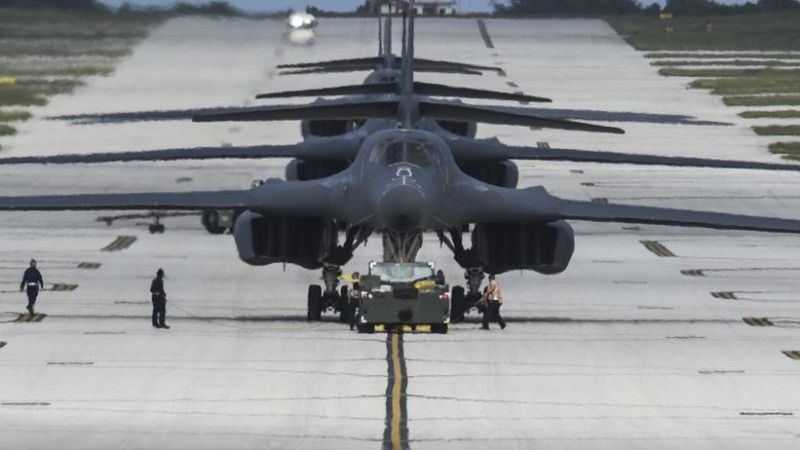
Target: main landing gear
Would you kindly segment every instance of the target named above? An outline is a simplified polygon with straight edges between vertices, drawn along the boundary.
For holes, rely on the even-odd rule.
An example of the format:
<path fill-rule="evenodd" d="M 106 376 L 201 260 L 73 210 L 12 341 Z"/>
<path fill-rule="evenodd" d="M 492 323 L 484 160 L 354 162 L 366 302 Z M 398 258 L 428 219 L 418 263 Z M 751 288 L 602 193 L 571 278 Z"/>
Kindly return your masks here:
<path fill-rule="evenodd" d="M 462 229 L 451 229 L 449 239 L 442 231 L 438 231 L 438 236 L 441 242 L 453 251 L 455 259 L 465 270 L 466 289 L 461 286 L 454 286 L 451 291 L 451 322 L 463 321 L 465 315 L 474 307 L 482 313 L 483 306 L 480 302 L 482 295 L 481 284 L 485 276 L 480 259 L 473 250 L 463 248 Z"/>

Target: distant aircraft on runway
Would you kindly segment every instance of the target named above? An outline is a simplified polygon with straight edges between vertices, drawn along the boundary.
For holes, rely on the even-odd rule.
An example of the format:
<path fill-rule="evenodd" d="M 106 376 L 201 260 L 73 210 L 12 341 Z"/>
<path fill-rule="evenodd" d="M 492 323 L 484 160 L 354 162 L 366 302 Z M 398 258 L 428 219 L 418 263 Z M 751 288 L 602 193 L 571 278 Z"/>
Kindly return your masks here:
<path fill-rule="evenodd" d="M 479 283 L 484 273 L 496 274 L 512 270 L 532 270 L 545 274 L 558 274 L 568 267 L 574 248 L 574 235 L 569 220 L 670 225 L 707 228 L 800 233 L 800 220 L 679 209 L 598 203 L 562 199 L 549 194 L 543 186 L 516 189 L 516 178 L 489 184 L 464 172 L 458 162 L 475 161 L 491 167 L 509 159 L 537 159 L 688 166 L 798 170 L 796 165 L 616 154 L 603 152 L 508 147 L 496 141 L 483 141 L 432 132 L 424 127 L 425 119 L 454 120 L 579 131 L 622 133 L 618 128 L 512 113 L 498 107 L 438 102 L 415 94 L 414 71 L 414 21 L 412 15 L 404 44 L 399 94 L 379 99 L 349 98 L 333 103 L 268 107 L 196 117 L 197 122 L 293 120 L 386 120 L 395 126 L 373 131 L 356 145 L 346 137 L 309 141 L 295 145 L 234 148 L 179 149 L 109 154 L 0 159 L 0 164 L 227 158 L 292 157 L 351 162 L 338 173 L 296 181 L 269 180 L 248 190 L 191 192 L 59 195 L 0 197 L 0 210 L 185 210 L 230 209 L 242 212 L 236 219 L 234 237 L 240 258 L 248 264 L 292 263 L 310 270 L 322 268 L 326 296 L 314 303 L 309 296 L 309 320 L 318 320 L 320 309 L 335 305 L 338 272 L 352 257 L 357 247 L 376 231 L 383 235 L 388 260 L 413 261 L 421 245 L 423 232 L 432 231 L 453 251 L 454 259 Z M 471 248 L 467 248 L 463 241 L 464 227 L 470 227 Z M 453 302 L 455 313 L 469 304 Z M 339 242 L 339 229 L 345 230 L 343 243 Z"/>

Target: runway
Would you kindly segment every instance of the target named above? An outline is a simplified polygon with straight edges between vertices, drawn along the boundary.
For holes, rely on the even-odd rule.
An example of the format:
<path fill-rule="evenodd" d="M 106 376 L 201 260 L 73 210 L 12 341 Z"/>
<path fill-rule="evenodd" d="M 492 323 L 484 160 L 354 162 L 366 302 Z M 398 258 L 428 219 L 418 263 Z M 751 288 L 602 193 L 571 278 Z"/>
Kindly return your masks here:
<path fill-rule="evenodd" d="M 321 274 L 290 266 L 251 267 L 239 262 L 231 235 L 208 235 L 196 217 L 167 219 L 164 235 L 152 235 L 134 221 L 106 226 L 91 212 L 55 213 L 0 213 L 0 362 L 0 448 L 140 449 L 361 448 L 734 449 L 795 449 L 799 443 L 800 392 L 796 388 L 800 367 L 800 326 L 800 246 L 796 236 L 575 222 L 576 250 L 570 269 L 557 277 L 515 272 L 499 276 L 506 292 L 507 330 L 480 331 L 475 314 L 446 334 L 359 335 L 330 316 L 320 324 L 305 322 L 307 284 L 318 283 Z M 57 97 L 3 144 L 3 156 L 221 145 L 297 142 L 299 123 L 198 124 L 175 122 L 76 125 L 44 119 L 52 115 L 228 105 L 254 105 L 257 92 L 361 82 L 364 73 L 298 77 L 276 76 L 276 64 L 374 55 L 378 23 L 365 19 L 321 19 L 313 45 L 295 46 L 286 41 L 284 24 L 272 21 L 175 19 L 153 31 L 111 77 L 93 79 L 73 95 Z M 420 80 L 522 92 L 554 98 L 553 107 L 688 115 L 733 126 L 626 123 L 623 137 L 482 125 L 478 134 L 513 144 L 608 150 L 777 162 L 740 118 L 709 93 L 686 89 L 681 80 L 662 76 L 600 20 L 486 20 L 490 49 L 474 19 L 423 19 L 418 22 L 417 56 L 502 66 L 507 76 L 417 75 Z M 755 171 L 651 168 L 592 164 L 520 162 L 520 186 L 542 185 L 559 197 L 800 218 L 798 174 Z M 0 167 L 3 195 L 227 189 L 242 189 L 254 179 L 282 176 L 286 160 Z M 17 283 L 30 257 L 39 259 L 47 289 L 39 298 L 40 323 L 14 322 L 26 304 Z M 149 282 L 158 267 L 165 268 L 169 331 L 150 327 Z M 451 284 L 462 284 L 463 272 L 431 235 L 418 258 L 435 261 Z M 344 269 L 361 271 L 381 254 L 380 239 L 372 239 Z"/>

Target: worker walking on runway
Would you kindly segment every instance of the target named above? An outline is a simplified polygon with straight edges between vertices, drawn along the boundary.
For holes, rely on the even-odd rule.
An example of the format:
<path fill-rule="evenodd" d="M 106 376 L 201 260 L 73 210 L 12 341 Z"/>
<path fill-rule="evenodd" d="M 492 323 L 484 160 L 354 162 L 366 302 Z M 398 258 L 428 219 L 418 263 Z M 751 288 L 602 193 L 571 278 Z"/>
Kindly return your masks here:
<path fill-rule="evenodd" d="M 25 270 L 20 286 L 20 291 L 26 290 L 27 292 L 28 302 L 27 309 L 31 315 L 34 315 L 34 307 L 39 291 L 39 287 L 43 288 L 43 279 L 41 274 L 37 268 L 37 263 L 35 259 L 31 259 L 29 268 Z"/>
<path fill-rule="evenodd" d="M 482 329 L 489 330 L 489 322 L 497 322 L 500 326 L 501 330 L 505 328 L 506 324 L 500 313 L 500 307 L 503 303 L 503 294 L 502 289 L 498 281 L 496 280 L 494 275 L 490 275 L 488 284 L 484 289 L 483 294 L 483 298 L 485 305 L 483 316 L 483 320 Z"/>
<path fill-rule="evenodd" d="M 152 325 L 156 328 L 160 328 L 169 329 L 170 327 L 165 324 L 166 306 L 166 295 L 163 283 L 164 273 L 164 269 L 158 269 L 157 273 L 151 284 L 150 290 L 152 297 L 153 310 L 152 315 Z"/>

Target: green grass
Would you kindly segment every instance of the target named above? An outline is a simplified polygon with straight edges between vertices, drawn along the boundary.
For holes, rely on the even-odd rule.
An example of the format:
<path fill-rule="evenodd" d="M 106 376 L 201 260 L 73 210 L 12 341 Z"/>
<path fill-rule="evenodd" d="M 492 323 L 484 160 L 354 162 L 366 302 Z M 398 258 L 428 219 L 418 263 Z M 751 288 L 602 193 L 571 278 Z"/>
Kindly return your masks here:
<path fill-rule="evenodd" d="M 24 88 L 20 88 L 16 86 L 0 86 L 0 106 L 43 106 L 47 103 L 47 99 L 40 94 Z"/>
<path fill-rule="evenodd" d="M 24 121 L 28 120 L 32 117 L 31 113 L 25 111 L 18 110 L 14 111 L 0 111 L 0 122 Z"/>
<path fill-rule="evenodd" d="M 745 111 L 740 113 L 739 116 L 746 118 L 800 118 L 800 110 L 776 110 L 774 111 Z"/>
<path fill-rule="evenodd" d="M 16 134 L 17 130 L 13 127 L 8 125 L 2 124 L 0 124 L 0 136 L 8 136 Z"/>
<path fill-rule="evenodd" d="M 705 79 L 694 80 L 690 85 L 692 88 L 711 89 L 713 93 L 723 95 L 737 95 L 783 93 L 800 93 L 800 71 L 779 71 L 767 69 L 755 72 L 751 75 L 735 78 L 727 78 Z"/>
<path fill-rule="evenodd" d="M 694 77 L 744 77 L 757 75 L 766 69 L 737 69 L 733 68 L 729 69 L 713 69 L 669 68 L 662 68 L 657 72 L 663 76 Z"/>
<path fill-rule="evenodd" d="M 797 50 L 800 39 L 800 11 L 788 11 L 777 13 L 749 14 L 721 16 L 679 16 L 668 21 L 661 21 L 658 17 L 640 16 L 623 16 L 607 18 L 609 24 L 636 49 L 652 51 L 661 50 Z M 705 19 L 711 19 L 713 26 L 713 32 L 705 32 Z M 665 28 L 668 22 L 676 29 L 673 33 L 666 33 Z"/>
<path fill-rule="evenodd" d="M 789 61 L 769 60 L 757 61 L 759 60 L 746 60 L 736 59 L 738 60 L 724 61 L 708 61 L 698 60 L 694 61 L 690 60 L 659 60 L 651 62 L 651 65 L 656 66 L 766 66 L 770 67 L 793 66 L 800 66 L 800 60 Z"/>
<path fill-rule="evenodd" d="M 772 53 L 768 54 L 760 53 L 740 53 L 730 54 L 708 53 L 701 53 L 697 52 L 693 53 L 679 52 L 663 52 L 661 53 L 647 53 L 643 55 L 647 58 L 652 58 L 663 59 L 667 58 L 674 59 L 727 59 L 738 58 L 742 59 L 753 58 L 786 59 L 800 59 L 800 53 Z"/>
<path fill-rule="evenodd" d="M 763 136 L 800 136 L 800 125 L 770 125 L 768 126 L 756 126 L 752 127 L 756 134 Z"/>
<path fill-rule="evenodd" d="M 782 156 L 782 158 L 790 160 L 800 160 L 800 142 L 777 142 L 769 145 L 769 151 L 774 154 L 778 154 Z"/>
<path fill-rule="evenodd" d="M 727 96 L 723 97 L 723 102 L 729 106 L 796 106 L 800 105 L 800 96 L 786 95 L 770 95 L 768 96 Z"/>
<path fill-rule="evenodd" d="M 0 76 L 12 76 L 16 77 L 25 76 L 52 76 L 71 77 L 94 76 L 107 76 L 113 72 L 114 68 L 106 66 L 97 66 L 92 65 L 88 66 L 80 66 L 52 67 L 48 66 L 44 67 L 30 67 L 20 68 L 0 66 Z"/>

